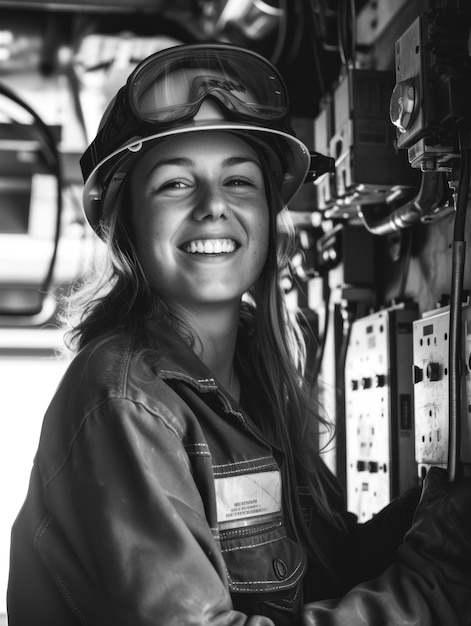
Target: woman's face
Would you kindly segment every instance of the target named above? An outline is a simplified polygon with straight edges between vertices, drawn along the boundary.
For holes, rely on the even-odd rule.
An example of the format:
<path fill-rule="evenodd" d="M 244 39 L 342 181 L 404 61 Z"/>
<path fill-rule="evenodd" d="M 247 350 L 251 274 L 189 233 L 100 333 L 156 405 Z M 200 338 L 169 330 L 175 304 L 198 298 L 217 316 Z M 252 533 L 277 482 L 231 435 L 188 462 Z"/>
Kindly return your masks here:
<path fill-rule="evenodd" d="M 137 251 L 151 285 L 165 299 L 192 310 L 198 307 L 240 301 L 241 296 L 252 286 L 260 274 L 265 262 L 268 244 L 269 214 L 261 164 L 255 150 L 239 137 L 223 131 L 206 131 L 173 136 L 144 154 L 133 169 L 131 180 L 132 223 Z"/>

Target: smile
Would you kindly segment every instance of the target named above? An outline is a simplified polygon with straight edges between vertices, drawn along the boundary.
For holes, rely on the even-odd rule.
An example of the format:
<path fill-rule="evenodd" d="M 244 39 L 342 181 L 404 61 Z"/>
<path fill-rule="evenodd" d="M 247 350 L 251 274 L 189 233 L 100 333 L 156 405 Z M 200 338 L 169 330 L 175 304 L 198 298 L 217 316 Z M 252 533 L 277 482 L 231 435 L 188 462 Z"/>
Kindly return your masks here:
<path fill-rule="evenodd" d="M 237 246 L 235 240 L 225 238 L 223 239 L 200 239 L 191 241 L 183 245 L 182 248 L 185 252 L 193 254 L 228 254 L 234 252 Z"/>

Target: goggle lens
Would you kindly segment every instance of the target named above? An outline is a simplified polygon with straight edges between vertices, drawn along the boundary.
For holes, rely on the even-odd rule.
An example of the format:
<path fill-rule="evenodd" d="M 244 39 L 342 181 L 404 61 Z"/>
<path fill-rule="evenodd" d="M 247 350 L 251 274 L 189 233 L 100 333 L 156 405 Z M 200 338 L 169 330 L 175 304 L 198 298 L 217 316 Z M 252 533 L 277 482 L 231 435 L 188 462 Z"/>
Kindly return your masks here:
<path fill-rule="evenodd" d="M 161 53 L 154 63 L 152 57 L 148 61 L 137 68 L 128 81 L 128 98 L 134 115 L 143 122 L 166 124 L 193 117 L 206 97 L 211 97 L 219 101 L 224 107 L 235 115 L 260 120 L 267 119 L 280 119 L 287 114 L 288 104 L 284 86 L 279 76 L 273 71 L 273 67 L 256 57 L 248 60 L 246 55 L 238 62 L 238 54 L 233 51 L 217 50 L 210 53 L 194 50 L 187 57 L 170 49 L 165 59 Z"/>
<path fill-rule="evenodd" d="M 193 119 L 206 98 L 214 99 L 224 108 L 223 115 L 229 120 L 239 120 L 261 126 L 291 133 L 288 122 L 288 99 L 283 80 L 275 67 L 259 55 L 224 44 L 209 45 L 178 46 L 156 53 L 140 63 L 129 77 L 125 87 L 120 90 L 103 116 L 97 136 L 84 153 L 80 161 L 85 179 L 96 166 L 128 141 L 138 142 L 140 137 L 151 136 Z"/>

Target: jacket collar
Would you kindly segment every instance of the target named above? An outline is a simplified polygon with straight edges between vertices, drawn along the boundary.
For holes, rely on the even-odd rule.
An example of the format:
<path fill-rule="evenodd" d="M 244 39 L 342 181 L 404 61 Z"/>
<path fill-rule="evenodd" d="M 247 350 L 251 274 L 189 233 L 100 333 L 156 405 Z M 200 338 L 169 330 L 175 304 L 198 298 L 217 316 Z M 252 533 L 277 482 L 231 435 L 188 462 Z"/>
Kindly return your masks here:
<path fill-rule="evenodd" d="M 218 386 L 217 382 L 209 368 L 202 362 L 193 350 L 168 322 L 160 324 L 158 328 L 153 331 L 151 338 L 151 347 L 155 349 L 159 357 L 154 370 L 162 379 L 184 381 L 201 393 L 214 391 L 223 405 L 225 412 L 235 414 L 253 434 L 263 442 L 267 443 L 267 437 L 241 406 L 228 396 L 224 390 Z M 267 410 L 254 396 L 251 408 L 256 411 Z M 277 445 L 270 441 L 272 448 L 282 452 Z M 246 333 L 242 327 L 238 330 L 245 337 Z"/>
<path fill-rule="evenodd" d="M 212 373 L 209 369 L 201 360 L 187 342 L 168 323 L 164 322 L 159 325 L 152 333 L 151 340 L 152 345 L 157 351 L 160 356 L 156 365 L 156 370 L 161 378 L 166 379 L 184 380 L 192 384 L 197 387 L 202 391 L 208 391 L 217 389 L 217 383 Z"/>

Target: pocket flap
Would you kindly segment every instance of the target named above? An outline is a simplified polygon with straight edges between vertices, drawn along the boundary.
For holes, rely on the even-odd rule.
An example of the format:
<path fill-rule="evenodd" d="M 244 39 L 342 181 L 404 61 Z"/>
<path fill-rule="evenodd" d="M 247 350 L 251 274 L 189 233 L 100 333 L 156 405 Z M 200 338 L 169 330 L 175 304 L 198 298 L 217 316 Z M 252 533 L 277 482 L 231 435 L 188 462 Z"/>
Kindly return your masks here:
<path fill-rule="evenodd" d="M 294 587 L 303 576 L 306 568 L 306 558 L 302 547 L 297 543 L 286 536 L 286 531 L 282 525 L 274 529 L 256 534 L 244 535 L 221 540 L 221 547 L 228 572 L 229 587 L 232 592 L 248 593 L 263 592 L 273 592 Z"/>

